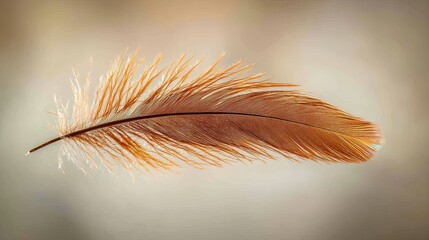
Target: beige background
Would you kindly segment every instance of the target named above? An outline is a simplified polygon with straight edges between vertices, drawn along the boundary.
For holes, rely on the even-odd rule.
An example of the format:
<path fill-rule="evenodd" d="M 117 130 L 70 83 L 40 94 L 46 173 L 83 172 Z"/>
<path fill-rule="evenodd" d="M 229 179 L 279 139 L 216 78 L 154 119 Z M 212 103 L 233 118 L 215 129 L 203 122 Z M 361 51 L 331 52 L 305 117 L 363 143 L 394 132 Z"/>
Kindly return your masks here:
<path fill-rule="evenodd" d="M 11 1 L 0 6 L 0 239 L 429 239 L 428 89 L 429 3 L 422 1 L 236 1 L 191 2 L 71 1 Z M 241 58 L 257 64 L 256 71 L 266 72 L 273 80 L 300 84 L 304 90 L 351 113 L 382 125 L 385 144 L 370 162 L 357 165 L 340 164 L 294 163 L 282 159 L 265 164 L 241 165 L 203 171 L 186 168 L 180 174 L 146 177 L 138 176 L 135 184 L 124 171 L 116 178 L 103 171 L 95 171 L 92 176 L 86 176 L 70 163 L 66 164 L 65 175 L 57 169 L 57 154 L 59 145 L 54 145 L 28 157 L 23 156 L 29 148 L 56 135 L 46 124 L 54 118 L 46 113 L 54 108 L 53 92 L 65 100 L 71 97 L 68 80 L 72 75 L 71 68 L 75 67 L 82 75 L 86 74 L 90 57 L 94 57 L 94 74 L 103 74 L 115 56 L 139 46 L 142 54 L 150 58 L 162 51 L 169 61 L 187 49 L 191 55 L 204 56 L 208 65 L 223 51 L 228 51 L 225 64 Z"/>

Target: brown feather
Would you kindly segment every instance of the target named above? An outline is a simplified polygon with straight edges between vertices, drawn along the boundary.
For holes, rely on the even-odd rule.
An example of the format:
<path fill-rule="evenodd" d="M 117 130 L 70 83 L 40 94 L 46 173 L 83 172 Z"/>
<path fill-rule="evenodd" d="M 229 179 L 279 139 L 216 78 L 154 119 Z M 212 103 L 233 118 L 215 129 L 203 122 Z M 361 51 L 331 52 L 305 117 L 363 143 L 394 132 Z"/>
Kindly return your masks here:
<path fill-rule="evenodd" d="M 301 158 L 331 162 L 362 162 L 371 158 L 374 152 L 379 146 L 381 137 L 377 126 L 371 123 L 348 114 L 322 101 L 292 89 L 294 85 L 269 82 L 262 80 L 263 74 L 252 75 L 247 73 L 252 66 L 243 66 L 240 61 L 225 68 L 218 67 L 222 57 L 213 64 L 210 68 L 199 75 L 193 74 L 200 62 L 191 65 L 191 60 L 184 55 L 177 61 L 160 70 L 161 56 L 145 67 L 139 78 L 134 77 L 142 61 L 137 60 L 137 52 L 125 62 L 125 57 L 118 58 L 110 72 L 101 80 L 93 101 L 90 104 L 90 76 L 84 88 L 80 87 L 77 78 L 72 84 L 75 97 L 72 116 L 69 118 L 67 109 L 56 98 L 58 121 L 56 127 L 61 136 L 31 150 L 32 152 L 61 139 L 64 143 L 63 153 L 84 170 L 83 158 L 90 166 L 98 167 L 98 157 L 110 171 L 115 172 L 115 166 L 119 165 L 129 170 L 171 170 L 183 163 L 199 168 L 211 165 L 220 167 L 229 162 L 261 160 L 274 157 L 274 152 L 291 159 Z M 147 89 L 162 75 L 162 80 L 159 86 L 151 91 Z"/>

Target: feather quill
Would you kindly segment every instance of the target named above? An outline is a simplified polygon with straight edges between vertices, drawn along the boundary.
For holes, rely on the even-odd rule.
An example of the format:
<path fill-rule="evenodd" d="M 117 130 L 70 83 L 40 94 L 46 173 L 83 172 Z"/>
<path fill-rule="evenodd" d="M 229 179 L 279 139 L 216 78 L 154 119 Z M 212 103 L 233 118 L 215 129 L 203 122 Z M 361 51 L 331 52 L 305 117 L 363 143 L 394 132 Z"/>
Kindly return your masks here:
<path fill-rule="evenodd" d="M 295 85 L 269 82 L 263 79 L 264 74 L 248 74 L 253 65 L 244 65 L 239 61 L 227 67 L 219 67 L 223 55 L 208 69 L 199 74 L 196 73 L 200 60 L 191 63 L 192 59 L 184 54 L 176 61 L 160 69 L 161 56 L 156 57 L 153 61 L 145 66 L 141 74 L 137 75 L 138 67 L 145 61 L 137 59 L 137 52 L 127 59 L 126 54 L 116 59 L 110 72 L 101 79 L 94 98 L 90 98 L 91 78 L 89 74 L 83 88 L 79 83 L 77 75 L 72 82 L 74 101 L 71 117 L 68 108 L 55 98 L 58 119 L 55 128 L 60 136 L 30 150 L 30 153 L 57 141 L 62 141 L 62 154 L 86 171 L 85 163 L 97 168 L 101 163 L 114 174 L 117 165 L 131 171 L 135 169 L 144 172 L 154 170 L 173 170 L 184 165 L 190 165 L 197 168 L 204 168 L 209 165 L 219 167 L 232 162 L 242 162 L 258 160 L 273 159 L 277 153 L 289 159 L 306 159 L 328 162 L 364 162 L 371 158 L 375 150 L 379 148 L 381 139 L 378 126 L 344 112 L 333 106 L 294 89 Z M 158 87 L 153 88 L 155 82 L 162 78 Z"/>

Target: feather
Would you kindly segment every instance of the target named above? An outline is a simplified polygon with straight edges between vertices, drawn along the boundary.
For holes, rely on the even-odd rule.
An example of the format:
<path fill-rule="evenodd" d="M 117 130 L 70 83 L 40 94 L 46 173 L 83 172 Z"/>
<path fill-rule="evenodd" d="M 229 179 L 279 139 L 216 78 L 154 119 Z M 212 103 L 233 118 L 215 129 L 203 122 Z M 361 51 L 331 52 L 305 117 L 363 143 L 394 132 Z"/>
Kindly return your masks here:
<path fill-rule="evenodd" d="M 86 162 L 91 167 L 98 167 L 101 163 L 114 174 L 117 165 L 131 171 L 135 169 L 144 172 L 154 170 L 171 170 L 187 164 L 200 169 L 210 165 L 219 167 L 232 162 L 250 162 L 258 160 L 274 159 L 280 155 L 292 160 L 305 159 L 328 162 L 366 162 L 380 146 L 381 138 L 378 126 L 347 113 L 318 99 L 314 98 L 295 89 L 296 85 L 270 82 L 263 79 L 264 74 L 248 74 L 253 65 L 244 65 L 239 61 L 227 67 L 219 67 L 223 55 L 207 70 L 199 74 L 196 73 L 200 60 L 191 63 L 192 59 L 184 54 L 176 61 L 161 69 L 161 56 L 156 57 L 153 61 L 145 66 L 141 74 L 137 74 L 139 67 L 144 61 L 137 59 L 137 52 L 127 59 L 126 54 L 116 59 L 110 72 L 101 79 L 94 98 L 90 99 L 91 76 L 88 75 L 85 85 L 81 88 L 77 75 L 72 81 L 74 100 L 72 115 L 68 114 L 68 107 L 55 98 L 58 121 L 54 127 L 59 132 L 59 136 L 30 150 L 30 153 L 57 141 L 63 142 L 62 153 L 86 172 Z M 162 78 L 158 87 L 153 87 L 158 78 Z"/>

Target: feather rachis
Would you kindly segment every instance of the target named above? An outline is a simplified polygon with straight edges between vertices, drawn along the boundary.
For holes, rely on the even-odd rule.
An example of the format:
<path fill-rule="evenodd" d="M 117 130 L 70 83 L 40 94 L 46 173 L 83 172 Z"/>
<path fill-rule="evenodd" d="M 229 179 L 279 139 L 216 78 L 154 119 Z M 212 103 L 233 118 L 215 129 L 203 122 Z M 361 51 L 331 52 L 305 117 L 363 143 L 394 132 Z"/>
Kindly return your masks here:
<path fill-rule="evenodd" d="M 184 163 L 199 168 L 209 165 L 220 167 L 231 162 L 261 160 L 274 158 L 273 154 L 277 153 L 291 159 L 307 158 L 313 160 L 332 162 L 362 162 L 368 160 L 376 149 L 381 137 L 377 126 L 361 119 L 350 115 L 322 101 L 290 88 L 296 86 L 291 84 L 274 83 L 263 80 L 264 74 L 247 74 L 253 65 L 242 65 L 241 60 L 224 68 L 219 67 L 223 55 L 207 70 L 198 75 L 196 72 L 202 60 L 191 63 L 192 59 L 182 55 L 179 60 L 159 70 L 162 56 L 157 56 L 154 61 L 146 66 L 140 76 L 136 77 L 137 71 L 143 60 L 137 60 L 137 52 L 126 60 L 125 55 L 116 60 L 112 69 L 100 82 L 95 92 L 95 99 L 90 104 L 90 73 L 84 86 L 79 86 L 78 75 L 72 83 L 75 101 L 71 121 L 66 107 L 56 98 L 58 121 L 56 127 L 61 136 L 29 151 L 32 152 L 53 142 L 63 140 L 65 144 L 65 154 L 82 168 L 82 162 L 76 156 L 81 151 L 90 164 L 98 167 L 98 157 L 110 172 L 114 172 L 115 164 L 130 170 L 135 168 L 146 171 L 153 169 L 170 171 Z M 147 91 L 162 75 L 162 82 L 150 92 Z"/>

